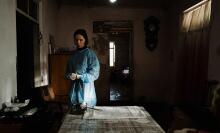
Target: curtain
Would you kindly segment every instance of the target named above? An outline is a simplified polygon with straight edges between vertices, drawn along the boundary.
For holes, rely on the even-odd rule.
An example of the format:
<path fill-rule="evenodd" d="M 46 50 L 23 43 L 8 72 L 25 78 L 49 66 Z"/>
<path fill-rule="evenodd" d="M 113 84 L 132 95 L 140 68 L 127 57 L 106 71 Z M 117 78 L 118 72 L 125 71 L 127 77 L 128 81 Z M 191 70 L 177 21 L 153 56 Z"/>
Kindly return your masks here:
<path fill-rule="evenodd" d="M 208 84 L 207 80 L 208 74 L 208 67 L 209 45 L 209 27 L 211 11 L 211 0 L 209 0 L 189 11 L 184 12 L 181 30 L 181 35 L 180 39 L 181 45 L 181 49 L 179 61 L 178 65 L 179 67 L 178 71 L 179 81 L 179 97 L 182 102 L 192 103 L 198 105 L 205 104 L 208 92 Z"/>

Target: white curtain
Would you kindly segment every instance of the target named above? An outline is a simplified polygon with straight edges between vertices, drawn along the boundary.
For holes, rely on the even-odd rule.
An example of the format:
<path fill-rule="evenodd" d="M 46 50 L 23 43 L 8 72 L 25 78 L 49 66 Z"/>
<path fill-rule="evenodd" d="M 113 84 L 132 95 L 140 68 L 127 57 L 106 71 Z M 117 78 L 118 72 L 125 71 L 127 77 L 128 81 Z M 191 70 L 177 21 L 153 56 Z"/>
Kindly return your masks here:
<path fill-rule="evenodd" d="M 205 2 L 201 5 L 189 11 L 184 12 L 183 16 L 182 31 L 185 32 L 189 32 L 199 30 L 201 30 L 207 27 L 209 27 L 210 18 L 211 14 L 211 0 L 209 0 Z"/>

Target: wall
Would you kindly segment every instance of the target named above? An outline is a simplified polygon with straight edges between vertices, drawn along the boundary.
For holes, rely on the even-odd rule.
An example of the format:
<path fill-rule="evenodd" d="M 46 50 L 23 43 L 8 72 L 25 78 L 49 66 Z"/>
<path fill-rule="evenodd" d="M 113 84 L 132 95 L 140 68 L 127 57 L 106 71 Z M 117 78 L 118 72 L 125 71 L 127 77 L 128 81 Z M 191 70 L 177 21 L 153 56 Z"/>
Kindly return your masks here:
<path fill-rule="evenodd" d="M 5 101 L 10 102 L 11 98 L 17 95 L 17 89 L 16 70 L 16 57 L 17 53 L 16 48 L 16 5 L 15 0 L 0 0 L 0 63 L 0 91 L 0 110 L 2 107 L 2 103 L 7 102 Z"/>
<path fill-rule="evenodd" d="M 171 62 L 170 69 L 171 70 L 172 70 L 170 77 L 170 90 L 168 96 L 168 100 L 171 105 L 175 103 L 176 98 L 176 94 L 177 88 L 176 90 L 177 82 L 177 67 L 179 48 L 178 42 L 179 28 L 180 27 L 179 23 L 180 15 L 179 13 L 180 11 L 178 2 L 176 2 L 171 4 L 169 9 L 168 10 L 167 20 L 168 18 L 169 22 L 167 23 L 167 27 L 169 30 L 167 38 L 168 42 L 167 42 L 170 46 L 169 57 Z"/>
<path fill-rule="evenodd" d="M 211 80 L 218 80 L 220 82 L 220 49 L 220 41 L 219 37 L 220 31 L 220 24 L 219 26 L 220 18 L 220 1 L 218 0 L 212 0 L 212 12 L 211 21 L 212 27 L 211 25 L 210 40 L 209 57 L 209 68 L 208 79 Z"/>
<path fill-rule="evenodd" d="M 0 0 L 0 19 L 1 17 L 0 26 L 0 60 L 1 64 L 0 75 L 0 109 L 2 103 L 8 101 L 8 102 L 12 99 L 10 98 L 17 95 L 17 90 L 16 67 L 16 54 L 17 56 L 16 43 L 16 0 Z M 40 86 L 47 85 L 48 83 L 48 50 L 49 34 L 55 36 L 56 19 L 57 7 L 58 9 L 57 3 L 53 0 L 46 0 L 48 1 L 44 1 L 40 2 L 40 19 L 39 17 L 40 30 L 43 36 L 41 42 L 40 46 L 41 54 L 41 73 L 42 81 Z"/>
<path fill-rule="evenodd" d="M 172 67 L 173 63 L 171 55 L 172 53 L 171 45 L 168 42 L 167 37 L 170 32 L 168 26 L 167 12 L 161 9 L 140 9 L 118 8 L 110 8 L 98 7 L 92 8 L 68 6 L 61 6 L 58 12 L 57 20 L 56 45 L 59 47 L 67 47 L 71 48 L 73 44 L 73 40 L 72 35 L 75 29 L 79 28 L 83 28 L 87 29 L 89 37 L 90 45 L 92 42 L 92 38 L 96 36 L 96 35 L 92 33 L 92 22 L 96 20 L 129 20 L 133 21 L 133 57 L 134 71 L 133 69 L 134 77 L 134 92 L 135 100 L 138 101 L 142 97 L 148 102 L 163 101 L 167 102 L 168 96 L 172 88 L 173 80 L 173 74 Z M 145 38 L 143 20 L 151 15 L 153 15 L 159 18 L 160 22 L 159 40 L 157 49 L 151 53 L 145 46 Z"/>
<path fill-rule="evenodd" d="M 48 71 L 48 51 L 49 35 L 52 35 L 55 39 L 56 33 L 56 15 L 58 10 L 58 6 L 56 2 L 57 1 L 51 0 L 43 0 L 41 4 L 40 15 L 39 19 L 40 27 L 40 32 L 42 33 L 42 37 L 40 47 L 40 53 L 41 75 L 41 79 L 42 81 L 40 86 L 48 85 L 49 80 Z"/>

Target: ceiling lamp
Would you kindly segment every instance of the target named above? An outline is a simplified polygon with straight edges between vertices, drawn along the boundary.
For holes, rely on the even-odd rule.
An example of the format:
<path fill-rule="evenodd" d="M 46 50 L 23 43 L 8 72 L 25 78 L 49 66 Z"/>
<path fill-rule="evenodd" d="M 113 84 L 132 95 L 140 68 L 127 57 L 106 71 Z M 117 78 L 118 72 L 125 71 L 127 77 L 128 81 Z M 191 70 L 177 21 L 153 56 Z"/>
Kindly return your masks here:
<path fill-rule="evenodd" d="M 112 3 L 114 3 L 118 0 L 108 0 Z"/>

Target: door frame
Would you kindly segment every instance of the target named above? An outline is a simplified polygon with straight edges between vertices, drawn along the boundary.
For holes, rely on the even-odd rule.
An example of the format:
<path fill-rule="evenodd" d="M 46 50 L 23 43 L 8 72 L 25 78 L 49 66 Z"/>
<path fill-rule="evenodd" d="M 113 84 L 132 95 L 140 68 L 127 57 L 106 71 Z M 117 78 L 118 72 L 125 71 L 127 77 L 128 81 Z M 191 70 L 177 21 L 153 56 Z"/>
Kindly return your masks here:
<path fill-rule="evenodd" d="M 119 30 L 121 29 L 115 29 L 108 32 L 108 34 L 110 34 L 114 32 L 123 33 L 129 33 L 129 46 L 128 44 L 129 48 L 129 73 L 131 74 L 129 74 L 131 82 L 129 87 L 131 92 L 127 95 L 129 95 L 129 100 L 122 101 L 124 100 L 111 101 L 109 97 L 109 101 L 110 103 L 115 102 L 119 103 L 126 102 L 123 104 L 127 104 L 127 102 L 132 103 L 134 99 L 134 80 L 133 69 L 134 71 L 133 66 L 134 66 L 133 63 L 133 30 L 129 29 L 125 30 L 127 29 Z M 110 88 L 111 84 L 109 81 L 109 96 L 110 94 Z M 108 67 L 109 65 L 110 66 L 109 59 L 108 57 Z M 111 70 L 113 68 L 109 67 L 110 68 L 110 72 Z M 110 39 L 109 42 L 111 41 Z M 108 56 L 109 58 L 109 55 Z"/>

